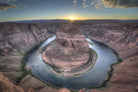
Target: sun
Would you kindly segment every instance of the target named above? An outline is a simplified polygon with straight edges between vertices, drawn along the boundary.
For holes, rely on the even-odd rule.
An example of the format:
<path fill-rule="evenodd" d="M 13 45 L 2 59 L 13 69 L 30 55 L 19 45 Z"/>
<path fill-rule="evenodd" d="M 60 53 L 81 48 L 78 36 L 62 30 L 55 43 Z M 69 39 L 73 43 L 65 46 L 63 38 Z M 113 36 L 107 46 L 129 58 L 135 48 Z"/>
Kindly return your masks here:
<path fill-rule="evenodd" d="M 78 18 L 74 16 L 70 16 L 66 19 L 69 19 L 71 21 L 77 20 Z"/>

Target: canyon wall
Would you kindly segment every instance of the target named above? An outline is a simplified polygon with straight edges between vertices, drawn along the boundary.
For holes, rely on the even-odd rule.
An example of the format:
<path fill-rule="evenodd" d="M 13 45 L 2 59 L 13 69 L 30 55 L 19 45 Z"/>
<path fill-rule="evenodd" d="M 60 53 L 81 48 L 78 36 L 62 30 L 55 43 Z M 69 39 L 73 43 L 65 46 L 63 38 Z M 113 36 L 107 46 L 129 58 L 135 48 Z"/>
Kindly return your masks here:
<path fill-rule="evenodd" d="M 109 87 L 104 89 L 105 90 L 100 90 L 93 89 L 88 91 L 95 92 L 103 92 L 101 91 L 109 92 L 135 92 L 138 88 L 138 68 L 137 70 L 138 64 L 138 23 L 120 22 L 111 22 L 113 21 L 107 22 L 85 22 L 81 21 L 83 22 L 74 22 L 74 25 L 75 24 L 79 27 L 83 34 L 90 38 L 103 42 L 111 47 L 116 50 L 119 54 L 123 61 L 121 64 L 117 65 L 114 66 L 114 72 L 111 78 L 109 84 L 108 82 Z M 25 52 L 29 50 L 33 47 L 39 44 L 49 37 L 55 34 L 58 28 L 63 23 L 48 23 L 38 24 L 30 23 L 32 24 L 22 23 L 0 23 L 0 72 L 2 72 L 13 84 L 17 84 L 17 83 L 26 91 L 31 88 L 33 88 L 35 92 L 57 92 L 57 89 L 48 86 L 43 84 L 41 81 L 33 83 L 34 81 L 34 77 L 30 75 L 24 76 L 24 74 L 22 70 L 21 69 L 21 62 L 24 56 Z M 35 78 L 35 82 L 39 80 Z M 42 84 L 38 86 L 37 83 L 38 83 Z"/>
<path fill-rule="evenodd" d="M 12 83 L 16 84 L 18 81 L 23 75 L 21 63 L 22 60 L 26 51 L 30 50 L 31 48 L 42 42 L 50 36 L 47 32 L 47 31 L 44 27 L 34 24 L 26 24 L 18 23 L 20 24 L 14 23 L 0 23 L 0 72 L 4 72 L 2 73 L 9 78 L 12 82 Z"/>

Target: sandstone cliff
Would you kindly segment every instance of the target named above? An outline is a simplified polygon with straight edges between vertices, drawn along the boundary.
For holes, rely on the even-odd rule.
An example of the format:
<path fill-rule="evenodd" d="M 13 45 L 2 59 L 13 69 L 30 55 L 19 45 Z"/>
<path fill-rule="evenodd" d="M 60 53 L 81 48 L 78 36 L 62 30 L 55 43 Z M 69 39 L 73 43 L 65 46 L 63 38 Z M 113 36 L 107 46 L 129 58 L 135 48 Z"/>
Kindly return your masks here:
<path fill-rule="evenodd" d="M 77 29 L 77 26 L 73 25 L 65 25 L 61 27 L 60 27 L 57 32 L 56 35 L 56 42 L 53 42 L 55 43 L 49 45 L 43 53 L 43 55 L 42 56 L 45 62 L 51 65 L 53 65 L 57 67 L 59 67 L 61 72 L 64 71 L 64 72 L 68 71 L 72 71 L 70 70 L 75 69 L 82 66 L 88 62 L 89 58 L 89 47 L 87 41 L 85 40 L 85 36 L 82 34 L 81 34 L 80 30 Z"/>
<path fill-rule="evenodd" d="M 78 27 L 82 29 L 83 33 L 89 37 L 93 37 L 92 38 L 103 42 L 115 49 L 119 54 L 123 61 L 121 64 L 114 66 L 114 72 L 112 78 L 111 78 L 109 83 L 107 84 L 110 86 L 102 90 L 92 89 L 91 92 L 135 92 L 138 88 L 138 78 L 137 80 L 138 74 L 138 68 L 137 70 L 138 61 L 137 63 L 138 57 L 138 23 L 134 23 L 116 22 L 115 23 L 110 21 L 110 22 L 90 22 L 85 23 L 83 22 L 77 22 Z M 58 23 L 51 23 L 43 24 L 43 26 L 36 24 L 30 24 L 18 23 L 20 24 L 12 23 L 0 23 L 0 72 L 1 72 L 7 77 L 8 77 L 11 82 L 15 84 L 17 79 L 21 77 L 23 72 L 19 69 L 23 55 L 29 49 L 43 41 L 50 36 L 51 36 L 56 33 L 57 30 L 60 24 Z M 27 90 L 26 86 L 28 85 L 29 89 L 31 84 L 34 82 L 30 82 L 26 83 L 27 81 L 31 81 L 33 79 L 29 78 L 28 78 L 25 83 L 24 79 L 29 76 L 26 76 L 22 81 L 20 84 L 25 90 Z M 48 88 L 44 88 L 37 85 L 33 85 L 32 88 L 37 88 L 33 91 L 37 90 L 37 92 L 39 92 L 38 89 L 43 91 L 40 92 L 51 92 L 46 90 Z"/>
<path fill-rule="evenodd" d="M 7 77 L 4 77 L 2 73 L 0 73 L 0 92 L 24 92 L 23 88 L 22 88 L 11 83 Z"/>
<path fill-rule="evenodd" d="M 87 35 L 89 37 L 93 38 L 97 40 L 105 43 L 110 44 L 110 46 L 111 46 L 119 50 L 120 49 L 131 48 L 129 49 L 133 48 L 137 48 L 138 46 L 138 24 L 136 23 L 129 23 L 121 22 L 123 23 L 118 22 L 116 23 L 113 22 L 109 23 L 97 23 L 93 24 L 91 23 L 83 24 L 79 24 L 79 26 L 81 26 L 83 30 L 83 33 Z"/>
<path fill-rule="evenodd" d="M 46 29 L 43 27 L 39 25 L 33 24 L 26 24 L 18 23 L 20 24 L 14 23 L 0 23 L 0 72 L 2 72 L 14 83 L 16 83 L 17 79 L 21 77 L 22 75 L 22 71 L 20 71 L 21 62 L 24 56 L 25 52 L 32 48 L 34 46 L 40 43 L 45 40 L 45 39 L 49 37 L 49 34 L 48 34 Z"/>

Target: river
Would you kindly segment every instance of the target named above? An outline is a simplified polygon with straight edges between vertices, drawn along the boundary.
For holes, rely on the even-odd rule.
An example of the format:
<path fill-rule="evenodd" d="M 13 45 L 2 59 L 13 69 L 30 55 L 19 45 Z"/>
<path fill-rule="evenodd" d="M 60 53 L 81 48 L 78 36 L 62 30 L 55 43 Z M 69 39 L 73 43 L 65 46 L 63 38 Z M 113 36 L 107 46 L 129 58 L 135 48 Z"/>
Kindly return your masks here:
<path fill-rule="evenodd" d="M 55 35 L 49 38 L 40 45 L 39 48 L 30 53 L 27 58 L 27 67 L 29 67 L 32 71 L 33 74 L 39 79 L 46 83 L 56 87 L 64 87 L 74 89 L 79 89 L 93 87 L 97 87 L 101 85 L 108 77 L 108 71 L 110 70 L 110 66 L 115 63 L 117 62 L 117 58 L 110 48 L 105 45 L 93 40 L 86 38 L 86 39 L 89 43 L 89 48 L 93 49 L 96 53 L 97 53 L 98 57 L 95 63 L 95 64 L 92 69 L 85 73 L 81 75 L 77 76 L 66 76 L 54 73 L 50 66 L 43 62 L 42 57 L 40 52 L 40 48 L 41 49 L 56 39 L 56 37 Z"/>

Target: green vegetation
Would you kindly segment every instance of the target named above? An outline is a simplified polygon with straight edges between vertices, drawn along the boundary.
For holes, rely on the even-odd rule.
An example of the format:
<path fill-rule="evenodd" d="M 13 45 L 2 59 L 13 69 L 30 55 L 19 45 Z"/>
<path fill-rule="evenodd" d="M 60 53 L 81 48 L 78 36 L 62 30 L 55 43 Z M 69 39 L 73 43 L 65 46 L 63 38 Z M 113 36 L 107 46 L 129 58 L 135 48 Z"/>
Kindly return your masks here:
<path fill-rule="evenodd" d="M 22 75 L 23 76 L 19 77 L 16 81 L 17 86 L 23 78 L 27 75 L 29 74 L 27 70 L 25 69 L 26 61 L 25 60 L 28 54 L 28 52 L 31 50 L 27 51 L 24 55 L 24 58 L 22 59 L 21 64 L 19 68 L 18 72 L 22 72 Z"/>
<path fill-rule="evenodd" d="M 26 75 L 31 74 L 31 70 L 28 71 L 25 69 L 26 63 L 27 62 L 26 59 L 29 53 L 33 51 L 33 49 L 38 48 L 38 46 L 41 44 L 39 44 L 35 46 L 24 53 L 23 56 L 24 56 L 21 62 L 19 69 L 18 68 L 17 72 L 21 72 L 22 73 L 21 77 L 20 77 L 16 80 L 16 84 L 17 86 L 20 82 Z"/>
<path fill-rule="evenodd" d="M 26 59 L 29 53 L 33 51 L 33 49 L 38 48 L 39 45 L 36 46 L 27 51 L 24 55 L 24 57 L 21 62 L 21 65 L 18 71 L 16 72 L 22 72 L 22 76 L 17 79 L 16 84 L 18 85 L 23 78 L 27 75 L 28 75 L 28 74 L 33 76 L 34 77 L 38 79 L 35 75 L 32 74 L 31 70 L 27 70 L 25 69 L 26 63 Z M 109 82 L 112 76 L 114 70 L 113 66 L 114 66 L 122 62 L 123 60 L 120 58 L 118 53 L 113 49 L 109 47 L 105 44 L 100 42 L 100 44 L 101 44 L 108 47 L 108 48 L 112 50 L 112 51 L 115 55 L 117 58 L 117 62 L 116 63 L 111 65 L 110 68 L 110 70 L 108 72 L 108 79 L 104 81 L 104 83 L 98 87 L 90 87 L 90 89 L 94 89 L 92 88 L 96 89 L 94 88 L 99 89 L 106 87 L 107 87 L 107 85 Z M 45 83 L 45 82 L 39 79 L 41 81 L 47 85 L 53 88 L 60 89 L 60 87 L 56 87 L 49 84 L 50 83 Z M 96 56 L 95 61 L 98 57 L 98 56 L 96 52 L 92 49 L 90 49 L 94 54 Z M 79 90 L 69 89 L 71 92 L 76 92 Z M 59 67 L 51 66 L 55 69 L 56 69 Z M 92 45 L 94 44 L 89 43 Z M 41 50 L 40 51 L 41 53 Z"/>
<path fill-rule="evenodd" d="M 111 65 L 110 68 L 110 70 L 108 72 L 108 79 L 104 81 L 104 83 L 99 87 L 106 87 L 106 85 L 110 80 L 112 76 L 114 70 L 113 66 L 114 66 L 121 63 L 123 60 L 120 58 L 118 53 L 113 49 L 109 47 L 116 56 L 117 58 L 117 62 L 116 63 Z"/>
<path fill-rule="evenodd" d="M 92 51 L 93 55 L 96 55 L 92 57 L 94 58 L 93 59 L 96 61 L 98 57 L 98 55 L 95 50 L 91 49 L 89 50 Z"/>
<path fill-rule="evenodd" d="M 94 45 L 90 42 L 87 42 L 92 45 Z"/>
<path fill-rule="evenodd" d="M 109 48 L 110 50 L 111 48 L 111 50 L 116 57 L 117 57 L 117 62 L 116 63 L 111 65 L 110 68 L 110 69 L 107 74 L 108 74 L 108 76 L 107 80 L 104 81 L 103 84 L 98 87 L 90 87 L 90 89 L 101 89 L 105 87 L 108 87 L 108 84 L 112 76 L 114 70 L 113 66 L 120 64 L 120 63 L 124 61 L 120 58 L 120 57 L 118 53 L 113 49 L 105 44 L 101 42 L 97 42 Z"/>

